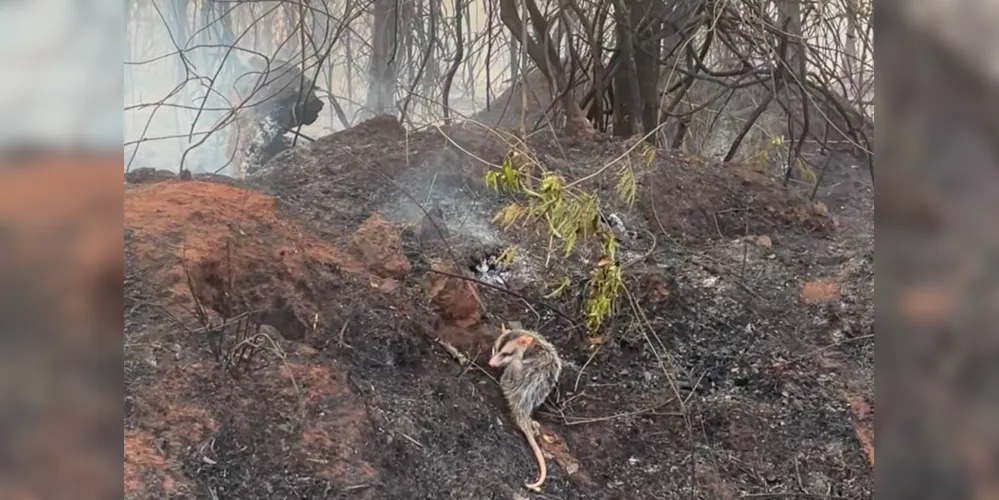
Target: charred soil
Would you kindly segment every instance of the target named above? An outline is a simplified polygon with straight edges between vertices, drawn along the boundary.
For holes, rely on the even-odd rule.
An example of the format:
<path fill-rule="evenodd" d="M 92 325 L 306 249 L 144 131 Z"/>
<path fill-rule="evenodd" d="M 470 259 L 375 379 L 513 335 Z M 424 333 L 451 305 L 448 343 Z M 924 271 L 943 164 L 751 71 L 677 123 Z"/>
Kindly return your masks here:
<path fill-rule="evenodd" d="M 504 201 L 484 188 L 482 162 L 501 163 L 507 146 L 490 133 L 454 128 L 408 134 L 392 119 L 379 118 L 276 156 L 259 176 L 244 183 L 215 178 L 173 179 L 164 174 L 136 180 L 125 191 L 125 498 L 228 498 L 509 499 L 530 497 L 521 485 L 537 474 L 529 448 L 507 418 L 500 391 L 484 361 L 501 322 L 517 321 L 544 332 L 567 361 L 558 389 L 537 413 L 550 468 L 543 498 L 689 498 L 722 499 L 782 497 L 869 498 L 873 496 L 873 200 L 864 171 L 841 168 L 839 190 L 823 189 L 815 201 L 750 166 L 705 163 L 660 152 L 641 177 L 634 206 L 609 206 L 638 236 L 623 249 L 630 262 L 625 271 L 626 298 L 596 338 L 583 332 L 578 307 L 588 267 L 578 256 L 545 266 L 546 240 L 525 227 L 501 232 L 487 222 Z M 527 143 L 545 166 L 569 178 L 581 178 L 622 154 L 626 143 L 616 140 L 580 142 L 537 136 Z M 463 279 L 481 253 L 517 243 L 519 267 L 505 291 Z M 210 335 L 234 336 L 249 323 L 255 351 L 241 369 L 227 369 L 212 352 Z M 423 206 L 439 206 L 449 237 L 429 244 L 419 237 Z M 563 274 L 573 278 L 573 287 L 559 299 L 545 299 L 552 278 Z M 192 311 L 199 303 L 216 324 L 207 330 Z M 613 192 L 614 178 L 594 181 L 593 190 Z"/>

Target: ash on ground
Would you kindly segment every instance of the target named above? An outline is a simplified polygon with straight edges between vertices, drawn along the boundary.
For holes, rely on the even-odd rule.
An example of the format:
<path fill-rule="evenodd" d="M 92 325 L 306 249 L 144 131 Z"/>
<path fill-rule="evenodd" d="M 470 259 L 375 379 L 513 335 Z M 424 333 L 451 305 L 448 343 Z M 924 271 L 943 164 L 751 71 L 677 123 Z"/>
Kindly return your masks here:
<path fill-rule="evenodd" d="M 511 267 L 501 260 L 501 252 L 485 252 L 474 257 L 469 268 L 473 272 L 476 279 L 481 282 L 486 283 L 504 288 L 508 288 L 508 284 L 512 276 Z"/>

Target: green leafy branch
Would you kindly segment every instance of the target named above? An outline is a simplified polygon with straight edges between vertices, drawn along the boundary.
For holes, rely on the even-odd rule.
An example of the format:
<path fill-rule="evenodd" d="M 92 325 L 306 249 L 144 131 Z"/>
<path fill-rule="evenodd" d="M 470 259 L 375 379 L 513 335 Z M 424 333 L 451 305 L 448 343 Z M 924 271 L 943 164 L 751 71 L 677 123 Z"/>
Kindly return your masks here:
<path fill-rule="evenodd" d="M 614 236 L 607 227 L 600 224 L 600 201 L 597 195 L 580 187 L 581 181 L 597 177 L 593 173 L 583 179 L 570 182 L 554 172 L 541 170 L 539 177 L 534 175 L 534 169 L 540 165 L 530 155 L 512 148 L 500 166 L 486 171 L 485 178 L 487 186 L 495 191 L 516 196 L 518 199 L 499 209 L 493 217 L 493 222 L 506 229 L 519 222 L 526 225 L 536 224 L 545 228 L 550 239 L 560 241 L 564 257 L 568 257 L 582 240 L 598 243 L 601 256 L 596 266 L 591 270 L 584 310 L 588 330 L 592 334 L 614 313 L 616 302 L 624 289 Z M 635 164 L 647 169 L 654 161 L 656 150 L 640 139 L 631 145 L 622 157 L 624 165 L 616 172 L 615 193 L 619 201 L 630 205 L 634 202 L 637 191 Z M 559 296 L 572 282 L 565 276 L 549 297 Z M 596 172 L 604 172 L 614 161 Z"/>

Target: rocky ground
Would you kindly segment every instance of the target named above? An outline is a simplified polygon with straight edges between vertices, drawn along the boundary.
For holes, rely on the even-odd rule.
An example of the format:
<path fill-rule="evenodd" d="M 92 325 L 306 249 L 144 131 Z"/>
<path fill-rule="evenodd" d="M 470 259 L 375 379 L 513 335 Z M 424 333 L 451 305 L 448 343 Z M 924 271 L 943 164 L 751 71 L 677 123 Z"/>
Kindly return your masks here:
<path fill-rule="evenodd" d="M 873 194 L 865 169 L 840 166 L 828 172 L 816 203 L 752 166 L 707 163 L 658 151 L 652 165 L 640 172 L 635 205 L 603 207 L 619 216 L 633 237 L 622 243 L 627 293 L 616 314 L 595 338 L 583 332 L 579 305 L 587 270 L 585 250 L 573 258 L 547 258 L 547 240 L 529 228 L 498 229 L 489 219 L 506 201 L 484 187 L 486 163 L 500 163 L 509 146 L 495 134 L 462 126 L 407 133 L 392 119 L 378 118 L 281 154 L 246 182 L 211 175 L 185 180 L 150 171 L 128 174 L 125 194 L 125 492 L 127 498 L 300 499 L 310 498 L 435 499 L 531 498 L 872 498 L 874 489 Z M 538 413 L 550 474 L 541 496 L 520 487 L 537 473 L 529 448 L 506 417 L 500 392 L 484 360 L 501 323 L 516 320 L 543 332 L 559 347 L 567 363 L 558 390 Z M 537 135 L 526 146 L 544 166 L 574 180 L 596 171 L 626 151 L 623 140 L 580 142 Z M 519 252 L 503 287 L 465 280 L 482 256 L 514 244 Z M 558 298 L 544 298 L 559 275 L 572 277 L 573 285 Z M 448 236 L 441 242 L 422 209 L 435 207 Z M 612 192 L 615 179 L 598 177 L 591 184 L 597 191 Z"/>

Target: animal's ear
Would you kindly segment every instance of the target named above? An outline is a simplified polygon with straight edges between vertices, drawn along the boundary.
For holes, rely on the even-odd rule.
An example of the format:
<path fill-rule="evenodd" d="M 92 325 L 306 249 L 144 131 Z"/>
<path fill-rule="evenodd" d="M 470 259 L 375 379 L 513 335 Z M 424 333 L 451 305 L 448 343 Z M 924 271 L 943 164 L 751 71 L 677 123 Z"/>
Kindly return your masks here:
<path fill-rule="evenodd" d="M 527 336 L 526 335 L 517 339 L 516 342 L 520 345 L 526 347 L 531 345 L 534 341 L 533 337 Z"/>

